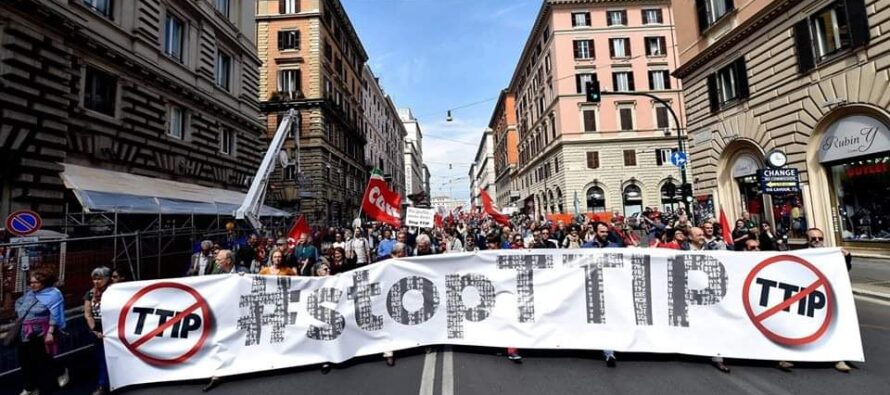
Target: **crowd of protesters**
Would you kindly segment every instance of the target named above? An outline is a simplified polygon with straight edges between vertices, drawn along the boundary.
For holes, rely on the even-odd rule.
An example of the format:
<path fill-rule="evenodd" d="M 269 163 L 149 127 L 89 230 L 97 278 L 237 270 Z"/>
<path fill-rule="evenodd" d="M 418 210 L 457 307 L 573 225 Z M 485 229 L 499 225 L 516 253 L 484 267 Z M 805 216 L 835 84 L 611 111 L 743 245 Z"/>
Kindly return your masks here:
<path fill-rule="evenodd" d="M 480 215 L 463 215 L 448 218 L 433 229 L 396 227 L 378 223 L 350 227 L 317 229 L 290 240 L 281 235 L 262 237 L 254 234 L 239 242 L 231 234 L 223 240 L 203 240 L 183 271 L 186 276 L 238 273 L 285 276 L 329 276 L 394 258 L 505 249 L 614 248 L 661 248 L 692 251 L 709 250 L 761 251 L 788 249 L 787 242 L 764 221 L 758 225 L 746 212 L 735 223 L 726 240 L 719 220 L 706 218 L 694 224 L 682 209 L 670 214 L 647 208 L 644 212 L 627 219 L 615 212 L 602 222 L 597 216 L 579 215 L 568 221 L 560 220 L 553 221 L 524 215 L 514 215 L 508 224 L 499 224 Z M 21 321 L 21 330 L 11 341 L 16 345 L 24 379 L 22 395 L 33 395 L 65 386 L 69 380 L 67 369 L 57 366 L 53 357 L 58 351 L 58 335 L 65 330 L 64 301 L 53 274 L 37 271 L 30 275 L 30 289 L 16 301 L 15 310 Z M 93 286 L 84 297 L 84 315 L 89 331 L 95 338 L 96 364 L 99 372 L 95 394 L 107 394 L 110 388 L 105 363 L 101 311 L 102 295 L 110 284 L 127 280 L 126 272 L 100 266 L 91 272 Z M 816 227 L 806 231 L 807 248 L 824 247 L 824 233 Z M 617 360 L 613 351 L 604 349 L 603 354 L 607 366 L 614 367 Z M 723 372 L 731 372 L 720 357 L 713 357 L 712 364 Z M 510 360 L 521 361 L 518 349 L 510 348 L 505 352 Z M 838 371 L 849 372 L 850 366 L 841 360 L 834 365 Z M 781 360 L 776 367 L 788 371 L 795 365 Z M 389 366 L 395 365 L 393 352 L 382 355 Z M 849 271 L 852 258 L 848 251 L 843 250 Z M 330 371 L 330 364 L 323 364 L 322 372 Z M 205 390 L 219 382 L 215 377 Z"/>

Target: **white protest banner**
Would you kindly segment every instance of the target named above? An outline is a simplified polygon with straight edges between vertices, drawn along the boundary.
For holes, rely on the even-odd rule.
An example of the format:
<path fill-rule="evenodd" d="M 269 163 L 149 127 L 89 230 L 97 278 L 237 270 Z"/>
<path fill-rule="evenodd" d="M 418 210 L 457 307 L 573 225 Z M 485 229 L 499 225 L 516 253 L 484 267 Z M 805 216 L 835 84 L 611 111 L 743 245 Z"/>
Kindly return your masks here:
<path fill-rule="evenodd" d="M 406 213 L 404 225 L 425 228 L 432 228 L 435 224 L 434 218 L 436 211 L 432 209 L 423 209 L 412 207 L 408 207 Z"/>
<path fill-rule="evenodd" d="M 433 344 L 445 344 L 548 349 L 610 349 L 633 352 L 672 353 L 752 359 L 800 361 L 864 361 L 856 310 L 843 257 L 838 249 L 815 249 L 781 253 L 757 252 L 692 252 L 652 249 L 571 249 L 563 250 L 503 250 L 393 260 L 325 278 L 222 275 L 115 284 L 104 293 L 102 308 L 107 362 L 113 388 L 142 383 L 203 378 L 328 362 L 340 362 L 354 357 Z"/>

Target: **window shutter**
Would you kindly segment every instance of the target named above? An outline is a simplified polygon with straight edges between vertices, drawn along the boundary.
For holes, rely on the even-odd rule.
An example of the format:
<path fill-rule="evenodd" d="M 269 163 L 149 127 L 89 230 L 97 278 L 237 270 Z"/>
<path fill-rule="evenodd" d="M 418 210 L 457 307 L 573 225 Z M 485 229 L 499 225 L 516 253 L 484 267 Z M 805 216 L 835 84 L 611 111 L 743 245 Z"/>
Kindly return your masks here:
<path fill-rule="evenodd" d="M 738 96 L 741 100 L 749 97 L 749 88 L 748 84 L 747 71 L 745 62 L 744 57 L 740 57 L 739 59 L 735 61 L 736 66 L 734 69 L 736 73 L 736 80 L 738 84 Z"/>
<path fill-rule="evenodd" d="M 664 37 L 660 37 L 658 38 L 658 42 L 660 53 L 661 55 L 665 55 L 667 54 L 666 47 L 666 38 Z"/>
<path fill-rule="evenodd" d="M 595 40 L 587 40 L 588 42 L 588 46 L 591 59 L 592 58 L 596 58 L 595 52 L 594 41 Z"/>
<path fill-rule="evenodd" d="M 301 47 L 300 42 L 300 32 L 299 30 L 292 32 L 293 36 L 293 41 L 294 39 L 293 46 L 294 48 L 298 49 Z"/>
<path fill-rule="evenodd" d="M 284 38 L 285 36 L 283 31 L 279 31 L 277 34 L 278 46 L 278 50 L 282 50 L 284 47 Z"/>
<path fill-rule="evenodd" d="M 708 18 L 707 5 L 706 7 L 707 0 L 695 0 L 697 10 L 699 31 L 703 32 L 709 27 Z"/>
<path fill-rule="evenodd" d="M 646 9 L 642 9 L 641 12 L 641 18 L 643 22 L 643 24 L 647 24 L 653 22 L 649 20 L 647 18 L 647 11 Z"/>
<path fill-rule="evenodd" d="M 724 1 L 726 12 L 724 15 L 728 13 L 734 9 L 734 4 L 733 0 L 724 0 Z"/>
<path fill-rule="evenodd" d="M 670 73 L 666 71 L 661 71 L 661 72 L 663 76 L 664 85 L 665 89 L 672 89 L 671 84 Z"/>
<path fill-rule="evenodd" d="M 609 39 L 609 44 L 610 58 L 614 58 L 615 56 L 614 43 L 616 39 Z"/>
<path fill-rule="evenodd" d="M 626 11 L 621 11 L 621 17 L 622 25 L 628 25 L 628 22 L 627 17 L 628 19 L 627 13 Z"/>
<path fill-rule="evenodd" d="M 634 75 L 635 74 L 631 71 L 627 73 L 628 85 L 628 90 L 631 91 L 635 91 Z"/>
<path fill-rule="evenodd" d="M 584 26 L 589 26 L 591 25 L 590 20 L 591 22 L 590 13 L 588 12 L 583 14 L 584 16 Z"/>
<path fill-rule="evenodd" d="M 869 29 L 869 24 L 864 0 L 846 0 L 845 3 L 847 15 L 847 21 L 851 31 L 852 45 L 855 48 L 867 44 L 870 38 Z"/>
<path fill-rule="evenodd" d="M 281 14 L 285 14 L 286 12 L 286 0 L 279 0 L 279 13 Z"/>
<path fill-rule="evenodd" d="M 805 73 L 814 68 L 815 65 L 814 60 L 813 46 L 810 34 L 809 19 L 804 19 L 794 25 L 794 35 L 798 61 L 798 68 L 801 73 Z"/>
<path fill-rule="evenodd" d="M 713 114 L 719 111 L 719 102 L 717 92 L 717 87 L 716 74 L 712 74 L 707 77 L 707 87 L 709 100 L 710 110 Z"/>
<path fill-rule="evenodd" d="M 576 83 L 576 87 L 577 93 L 584 93 L 584 91 L 585 87 L 582 86 L 581 79 L 581 74 L 577 74 L 575 75 Z"/>
<path fill-rule="evenodd" d="M 612 75 L 612 91 L 616 92 L 619 91 L 618 77 L 618 73 L 613 72 Z"/>
<path fill-rule="evenodd" d="M 595 112 L 596 111 L 590 110 L 583 111 L 584 125 L 584 130 L 588 132 L 592 131 L 596 131 Z"/>
<path fill-rule="evenodd" d="M 657 23 L 661 24 L 662 22 L 663 24 L 663 14 L 661 9 L 657 9 L 656 11 L 657 19 Z"/>
<path fill-rule="evenodd" d="M 654 71 L 648 71 L 649 86 L 649 90 L 655 90 L 654 83 Z"/>
<path fill-rule="evenodd" d="M 620 109 L 621 130 L 633 130 L 632 110 L 628 109 Z"/>
<path fill-rule="evenodd" d="M 655 150 L 656 162 L 657 166 L 662 166 L 664 162 L 663 161 L 662 149 L 657 149 Z"/>
<path fill-rule="evenodd" d="M 573 41 L 573 50 L 575 60 L 580 58 L 580 50 L 579 52 L 580 46 L 580 42 L 578 41 Z"/>
<path fill-rule="evenodd" d="M 625 56 L 629 58 L 632 57 L 633 57 L 631 47 L 631 42 L 629 38 L 625 38 Z"/>
<path fill-rule="evenodd" d="M 572 14 L 572 27 L 574 27 L 578 26 L 577 22 L 578 14 Z"/>
<path fill-rule="evenodd" d="M 669 128 L 670 126 L 668 120 L 668 110 L 665 106 L 661 106 L 656 108 L 656 122 L 658 128 Z"/>

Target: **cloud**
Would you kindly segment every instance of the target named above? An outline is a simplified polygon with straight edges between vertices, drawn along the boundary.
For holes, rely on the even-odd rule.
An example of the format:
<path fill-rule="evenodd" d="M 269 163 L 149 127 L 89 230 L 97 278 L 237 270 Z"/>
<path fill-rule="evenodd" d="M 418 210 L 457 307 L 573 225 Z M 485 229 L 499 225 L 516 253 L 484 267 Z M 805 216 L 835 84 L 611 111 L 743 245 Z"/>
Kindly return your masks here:
<path fill-rule="evenodd" d="M 504 7 L 494 11 L 490 14 L 490 18 L 496 18 L 501 17 L 512 12 L 525 7 L 528 2 L 517 2 L 512 5 Z"/>

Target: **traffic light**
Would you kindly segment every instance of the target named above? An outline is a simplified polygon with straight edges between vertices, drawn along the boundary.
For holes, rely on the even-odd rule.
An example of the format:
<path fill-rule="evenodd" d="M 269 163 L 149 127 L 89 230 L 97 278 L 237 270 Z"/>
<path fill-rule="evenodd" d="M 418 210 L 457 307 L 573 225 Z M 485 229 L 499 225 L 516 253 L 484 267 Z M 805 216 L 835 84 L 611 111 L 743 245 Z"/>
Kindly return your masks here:
<path fill-rule="evenodd" d="M 601 93 L 600 86 L 598 80 L 595 79 L 586 83 L 586 101 L 590 103 L 599 103 L 601 100 Z"/>
<path fill-rule="evenodd" d="M 681 189 L 684 200 L 691 201 L 691 200 L 693 196 L 693 189 L 692 184 L 688 183 L 684 183 L 686 184 L 682 184 Z"/>

